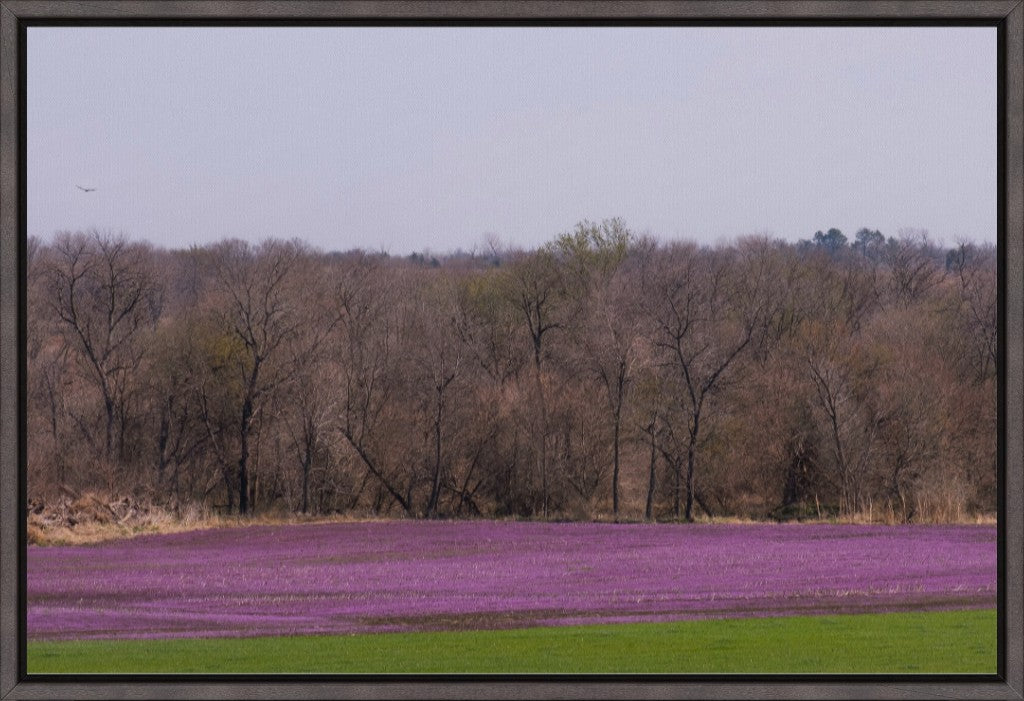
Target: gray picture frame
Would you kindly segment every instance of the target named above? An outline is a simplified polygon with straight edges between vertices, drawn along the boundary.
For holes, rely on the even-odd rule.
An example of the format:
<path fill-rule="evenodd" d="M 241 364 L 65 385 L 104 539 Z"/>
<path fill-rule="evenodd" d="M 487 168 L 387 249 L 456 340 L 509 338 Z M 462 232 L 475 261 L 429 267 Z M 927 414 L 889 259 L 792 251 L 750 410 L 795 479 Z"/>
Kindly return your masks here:
<path fill-rule="evenodd" d="M 504 0 L 355 0 L 348 2 L 217 0 L 96 0 L 89 2 L 42 0 L 0 0 L 0 501 L 0 699 L 79 698 L 463 698 L 836 698 L 888 699 L 919 698 L 1024 699 L 1024 412 L 1024 57 L 1023 0 L 819 0 L 642 0 L 638 1 Z M 25 548 L 24 475 L 20 467 L 25 452 L 21 391 L 23 378 L 25 213 L 23 207 L 24 170 L 23 73 L 25 23 L 43 21 L 142 22 L 240 19 L 251 22 L 293 20 L 297 23 L 322 20 L 447 21 L 457 20 L 546 22 L 596 20 L 612 23 L 640 20 L 654 22 L 759 23 L 768 20 L 782 24 L 857 21 L 930 23 L 985 22 L 998 27 L 1000 59 L 1000 222 L 1002 383 L 1001 388 L 1001 446 L 1000 563 L 1005 585 L 1001 592 L 1001 667 L 998 676 L 984 679 L 788 677 L 750 680 L 741 677 L 701 678 L 522 678 L 493 680 L 479 677 L 385 679 L 260 681 L 245 677 L 181 682 L 167 677 L 62 681 L 25 679 L 19 639 L 25 594 L 20 588 Z"/>

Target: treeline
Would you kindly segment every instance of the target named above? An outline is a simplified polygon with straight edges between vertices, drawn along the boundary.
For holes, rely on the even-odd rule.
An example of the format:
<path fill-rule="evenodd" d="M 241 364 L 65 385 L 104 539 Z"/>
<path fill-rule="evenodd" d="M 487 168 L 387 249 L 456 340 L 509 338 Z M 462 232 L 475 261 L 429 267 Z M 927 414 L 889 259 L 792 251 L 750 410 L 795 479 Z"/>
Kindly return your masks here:
<path fill-rule="evenodd" d="M 583 224 L 538 250 L 402 259 L 367 252 L 323 253 L 296 241 L 228 242 L 171 251 L 101 233 L 60 233 L 49 244 L 30 238 L 28 249 L 27 401 L 29 497 L 44 499 L 88 489 L 143 498 L 175 509 L 192 503 L 232 513 L 277 512 L 378 514 L 391 516 L 694 519 L 705 515 L 768 518 L 865 516 L 900 521 L 951 520 L 994 511 L 996 503 L 996 256 L 992 246 L 938 247 L 917 231 L 890 238 L 864 228 L 851 245 L 837 229 L 795 245 L 758 236 L 715 247 L 658 242 L 631 234 L 620 220 Z"/>

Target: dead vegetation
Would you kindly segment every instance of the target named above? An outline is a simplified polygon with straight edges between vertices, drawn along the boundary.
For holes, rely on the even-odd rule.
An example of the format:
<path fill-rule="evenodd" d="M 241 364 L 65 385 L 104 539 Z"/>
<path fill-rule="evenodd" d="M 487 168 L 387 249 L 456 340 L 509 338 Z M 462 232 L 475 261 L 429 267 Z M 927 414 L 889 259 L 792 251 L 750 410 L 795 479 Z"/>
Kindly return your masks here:
<path fill-rule="evenodd" d="M 323 253 L 297 241 L 229 242 L 170 252 L 101 232 L 66 233 L 32 245 L 27 268 L 27 494 L 34 499 L 33 537 L 83 538 L 90 529 L 120 535 L 216 521 L 234 514 L 280 521 L 310 516 L 687 521 L 732 517 L 757 521 L 963 523 L 994 510 L 997 493 L 996 255 L 994 247 L 942 247 L 911 231 L 894 238 L 863 229 L 851 245 L 838 229 L 795 245 L 763 236 L 710 247 L 638 237 L 619 220 L 582 224 L 539 248 L 445 257 L 436 264 L 363 252 Z"/>
<path fill-rule="evenodd" d="M 60 498 L 46 502 L 40 499 L 30 499 L 28 504 L 27 537 L 29 545 L 48 546 L 92 544 L 135 537 L 141 535 L 164 534 L 221 528 L 267 525 L 387 520 L 369 514 L 340 514 L 313 516 L 284 512 L 270 512 L 246 517 L 221 514 L 192 503 L 169 509 L 145 500 L 128 497 L 115 498 L 93 491 L 77 494 L 66 490 Z"/>
<path fill-rule="evenodd" d="M 28 504 L 27 539 L 31 546 L 87 545 L 151 534 L 164 534 L 220 528 L 308 523 L 327 523 L 390 520 L 371 515 L 340 514 L 312 516 L 283 512 L 244 517 L 218 514 L 192 504 L 174 510 L 130 497 L 114 498 L 90 491 L 79 494 L 66 492 L 58 499 L 47 502 L 39 499 L 31 499 Z M 872 513 L 860 513 L 837 519 L 809 519 L 799 521 L 805 524 L 837 523 L 866 525 L 871 524 L 895 525 L 902 522 L 890 511 L 876 511 Z M 694 520 L 699 524 L 753 525 L 765 522 L 743 517 L 704 517 Z M 995 525 L 996 514 L 962 515 L 956 523 L 979 525 Z M 944 514 L 930 523 L 950 523 L 949 514 Z M 619 522 L 640 523 L 640 519 Z"/>
<path fill-rule="evenodd" d="M 168 533 L 206 527 L 214 521 L 209 514 L 193 503 L 176 512 L 128 497 L 113 500 L 90 490 L 79 495 L 66 490 L 59 498 L 48 501 L 33 499 L 28 502 L 27 542 L 37 545 L 74 545 L 98 542 L 148 533 Z"/>

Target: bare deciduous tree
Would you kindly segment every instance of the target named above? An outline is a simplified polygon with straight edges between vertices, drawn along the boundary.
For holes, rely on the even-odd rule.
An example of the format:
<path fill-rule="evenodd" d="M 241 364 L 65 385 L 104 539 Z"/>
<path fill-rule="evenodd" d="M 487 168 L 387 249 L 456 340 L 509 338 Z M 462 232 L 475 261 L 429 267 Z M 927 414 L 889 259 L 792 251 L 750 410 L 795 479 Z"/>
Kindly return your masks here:
<path fill-rule="evenodd" d="M 92 232 L 88 234 L 58 234 L 43 271 L 50 293 L 48 300 L 53 312 L 60 321 L 67 343 L 75 350 L 84 374 L 99 392 L 103 410 L 103 439 L 100 447 L 103 460 L 109 462 L 123 456 L 124 442 L 116 439 L 118 418 L 124 416 L 131 382 L 142 361 L 146 345 L 140 341 L 144 334 L 153 328 L 160 315 L 161 290 L 155 283 L 148 259 L 149 249 L 143 245 L 130 243 L 123 237 Z M 119 428 L 125 429 L 123 417 Z"/>
<path fill-rule="evenodd" d="M 224 243 L 167 252 L 96 232 L 29 241 L 27 357 L 30 495 L 50 498 L 84 489 L 148 498 L 174 509 L 192 504 L 245 513 L 276 510 L 443 516 L 688 519 L 726 515 L 771 518 L 862 517 L 895 521 L 944 520 L 993 511 L 996 491 L 997 283 L 995 249 L 967 244 L 943 252 L 921 235 L 884 240 L 880 232 L 863 229 L 852 248 L 838 229 L 799 245 L 754 236 L 711 248 L 638 239 L 618 220 L 582 224 L 538 250 L 399 257 L 361 252 L 321 253 L 296 242 Z"/>
<path fill-rule="evenodd" d="M 303 259 L 303 249 L 298 243 L 269 241 L 258 247 L 233 239 L 213 248 L 211 258 L 217 289 L 224 301 L 216 310 L 220 323 L 241 345 L 241 351 L 230 358 L 241 387 L 237 428 L 238 454 L 236 471 L 239 513 L 246 514 L 250 512 L 250 456 L 254 425 L 271 392 L 290 378 L 290 369 L 281 357 L 284 344 L 299 330 L 301 301 L 294 287 L 298 282 L 295 278 Z"/>
<path fill-rule="evenodd" d="M 773 314 L 768 288 L 771 272 L 758 259 L 748 266 L 731 251 L 700 252 L 695 246 L 676 246 L 670 248 L 649 284 L 652 303 L 650 313 L 656 336 L 656 344 L 663 352 L 665 365 L 673 369 L 679 389 L 678 407 L 685 417 L 686 449 L 686 494 L 684 519 L 692 521 L 695 492 L 694 477 L 697 450 L 701 436 L 702 424 L 713 409 L 713 397 L 730 378 L 730 372 L 736 368 L 743 353 L 760 339 Z M 679 496 L 674 505 L 675 516 L 679 517 Z"/>
<path fill-rule="evenodd" d="M 544 517 L 548 516 L 549 500 L 549 452 L 550 429 L 548 400 L 546 395 L 544 374 L 546 354 L 549 346 L 548 339 L 553 331 L 560 330 L 564 327 L 560 306 L 564 298 L 564 280 L 555 256 L 549 250 L 541 250 L 529 255 L 523 255 L 513 262 L 508 271 L 508 289 L 513 303 L 521 314 L 520 318 L 528 332 L 533 363 L 533 377 L 534 401 L 536 406 L 535 421 L 532 429 L 535 439 L 535 463 L 541 479 L 541 511 Z"/>

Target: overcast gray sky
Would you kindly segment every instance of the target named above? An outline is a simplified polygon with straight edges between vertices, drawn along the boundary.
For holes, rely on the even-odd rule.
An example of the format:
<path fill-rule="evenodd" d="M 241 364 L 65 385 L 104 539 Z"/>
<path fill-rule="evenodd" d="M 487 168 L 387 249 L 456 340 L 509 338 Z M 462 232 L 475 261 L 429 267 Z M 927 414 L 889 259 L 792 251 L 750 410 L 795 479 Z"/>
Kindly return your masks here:
<path fill-rule="evenodd" d="M 357 247 L 402 252 L 478 247 L 489 232 L 507 243 L 533 247 L 585 220 L 622 216 L 631 228 L 658 236 L 713 242 L 762 231 L 794 241 L 835 225 L 849 235 L 866 225 L 893 236 L 902 227 L 925 228 L 938 240 L 996 241 L 996 30 L 992 28 L 676 28 L 157 28 L 31 27 L 27 48 L 28 232 L 48 238 L 57 230 L 97 227 L 171 247 L 231 238 L 298 237 L 330 251 Z"/>

